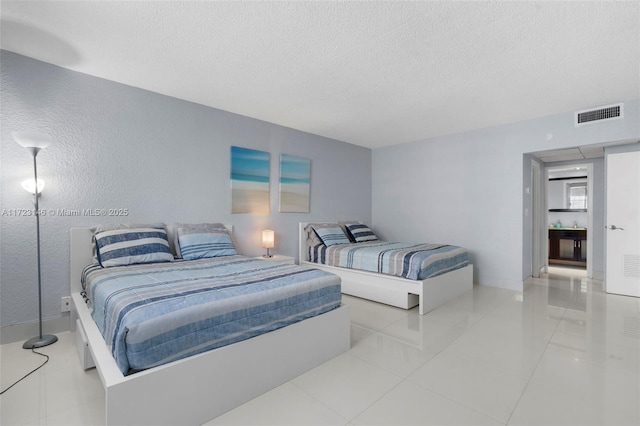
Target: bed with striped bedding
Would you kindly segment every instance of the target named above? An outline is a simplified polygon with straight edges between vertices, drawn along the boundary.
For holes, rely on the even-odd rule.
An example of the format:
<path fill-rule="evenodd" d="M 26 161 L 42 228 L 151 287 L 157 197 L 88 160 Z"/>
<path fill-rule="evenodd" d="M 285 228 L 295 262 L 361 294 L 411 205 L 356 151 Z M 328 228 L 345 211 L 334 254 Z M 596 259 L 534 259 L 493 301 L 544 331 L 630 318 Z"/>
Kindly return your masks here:
<path fill-rule="evenodd" d="M 212 258 L 102 268 L 98 265 L 87 265 L 82 276 L 83 293 L 91 314 L 111 351 L 119 368 L 125 375 L 247 339 L 329 311 L 341 305 L 340 277 L 311 267 L 283 264 L 241 256 L 226 256 Z"/>
<path fill-rule="evenodd" d="M 405 309 L 409 309 L 418 306 L 419 314 L 423 315 L 452 300 L 473 288 L 473 266 L 470 262 L 470 255 L 467 249 L 453 245 L 422 243 L 403 243 L 383 241 L 364 223 L 357 221 L 348 222 L 300 222 L 299 227 L 299 253 L 300 265 L 315 267 L 340 276 L 341 280 L 341 291 L 345 294 L 386 304 Z"/>
<path fill-rule="evenodd" d="M 467 249 L 452 245 L 434 244 L 416 244 L 378 241 L 331 245 L 318 244 L 309 248 L 310 261 L 326 265 L 374 272 L 416 280 L 421 280 L 434 277 L 466 266 L 470 263 Z"/>

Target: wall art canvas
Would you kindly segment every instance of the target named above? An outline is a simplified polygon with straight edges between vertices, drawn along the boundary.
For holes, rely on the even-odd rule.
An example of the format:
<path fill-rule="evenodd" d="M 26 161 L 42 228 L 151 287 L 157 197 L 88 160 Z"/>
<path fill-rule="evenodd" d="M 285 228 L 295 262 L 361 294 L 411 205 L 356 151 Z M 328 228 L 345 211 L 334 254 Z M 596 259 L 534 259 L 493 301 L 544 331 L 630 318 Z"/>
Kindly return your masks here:
<path fill-rule="evenodd" d="M 232 213 L 241 213 L 268 214 L 270 210 L 269 180 L 270 166 L 270 154 L 267 152 L 233 146 L 231 148 L 231 169 Z"/>
<path fill-rule="evenodd" d="M 311 164 L 311 160 L 286 154 L 281 154 L 280 160 L 279 207 L 279 212 L 295 212 L 308 213 L 310 210 L 310 194 Z"/>

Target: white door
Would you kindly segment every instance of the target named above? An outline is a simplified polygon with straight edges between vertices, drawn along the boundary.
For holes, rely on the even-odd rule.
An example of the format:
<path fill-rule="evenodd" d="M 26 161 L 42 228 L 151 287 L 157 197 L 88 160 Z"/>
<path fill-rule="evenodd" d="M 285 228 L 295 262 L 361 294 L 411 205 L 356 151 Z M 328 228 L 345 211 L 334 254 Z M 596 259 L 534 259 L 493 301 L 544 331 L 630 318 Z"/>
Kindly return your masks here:
<path fill-rule="evenodd" d="M 640 151 L 634 152 L 607 154 L 606 159 L 607 180 L 606 187 L 607 206 L 606 215 L 606 274 L 605 278 L 606 292 L 611 293 L 640 297 Z"/>

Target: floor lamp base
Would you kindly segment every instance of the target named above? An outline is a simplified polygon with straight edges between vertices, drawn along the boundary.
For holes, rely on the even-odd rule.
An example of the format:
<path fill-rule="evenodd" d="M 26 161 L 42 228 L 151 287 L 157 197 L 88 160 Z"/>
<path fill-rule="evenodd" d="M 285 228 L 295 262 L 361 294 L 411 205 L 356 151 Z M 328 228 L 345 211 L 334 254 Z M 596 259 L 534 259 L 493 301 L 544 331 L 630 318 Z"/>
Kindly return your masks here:
<path fill-rule="evenodd" d="M 23 349 L 30 349 L 42 347 L 47 346 L 54 343 L 58 340 L 58 337 L 54 335 L 45 335 L 43 336 L 38 336 L 30 339 L 26 341 L 23 345 Z"/>

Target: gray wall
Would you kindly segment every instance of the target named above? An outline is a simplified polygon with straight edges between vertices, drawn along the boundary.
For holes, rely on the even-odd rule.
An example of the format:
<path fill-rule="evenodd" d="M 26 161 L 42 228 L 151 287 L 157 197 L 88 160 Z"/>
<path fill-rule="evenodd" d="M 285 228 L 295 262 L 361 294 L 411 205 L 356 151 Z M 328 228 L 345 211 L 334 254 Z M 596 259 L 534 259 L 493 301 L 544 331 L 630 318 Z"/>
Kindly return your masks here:
<path fill-rule="evenodd" d="M 20 182 L 32 176 L 31 154 L 12 140 L 12 131 L 40 130 L 50 134 L 55 142 L 38 155 L 39 174 L 47 183 L 40 202 L 41 209 L 129 209 L 127 217 L 68 217 L 48 215 L 41 217 L 44 318 L 60 318 L 60 298 L 69 294 L 69 228 L 104 223 L 160 221 L 167 223 L 213 221 L 234 224 L 236 248 L 243 254 L 260 255 L 265 251 L 260 247 L 261 229 L 270 228 L 276 231 L 276 253 L 297 256 L 297 226 L 300 221 L 321 220 L 371 220 L 371 150 L 157 94 L 71 71 L 1 50 L 1 189 L 0 206 L 1 210 L 32 209 L 31 196 L 21 188 Z M 10 216 L 1 216 L 0 266 L 0 325 L 5 326 L 38 320 L 34 217 Z M 230 214 L 229 156 L 232 145 L 268 151 L 271 155 L 271 211 L 270 215 Z M 278 161 L 281 153 L 311 158 L 311 214 L 278 213 Z"/>
<path fill-rule="evenodd" d="M 530 215 L 525 216 L 526 209 L 531 207 L 531 201 L 524 189 L 530 185 L 530 160 L 524 159 L 524 155 L 533 152 L 613 141 L 640 140 L 640 100 L 625 100 L 623 119 L 575 127 L 573 112 L 462 133 L 377 149 L 373 153 L 373 227 L 387 239 L 440 242 L 462 245 L 470 249 L 472 261 L 475 265 L 475 281 L 481 284 L 522 290 L 524 280 L 531 275 L 531 244 Z"/>

